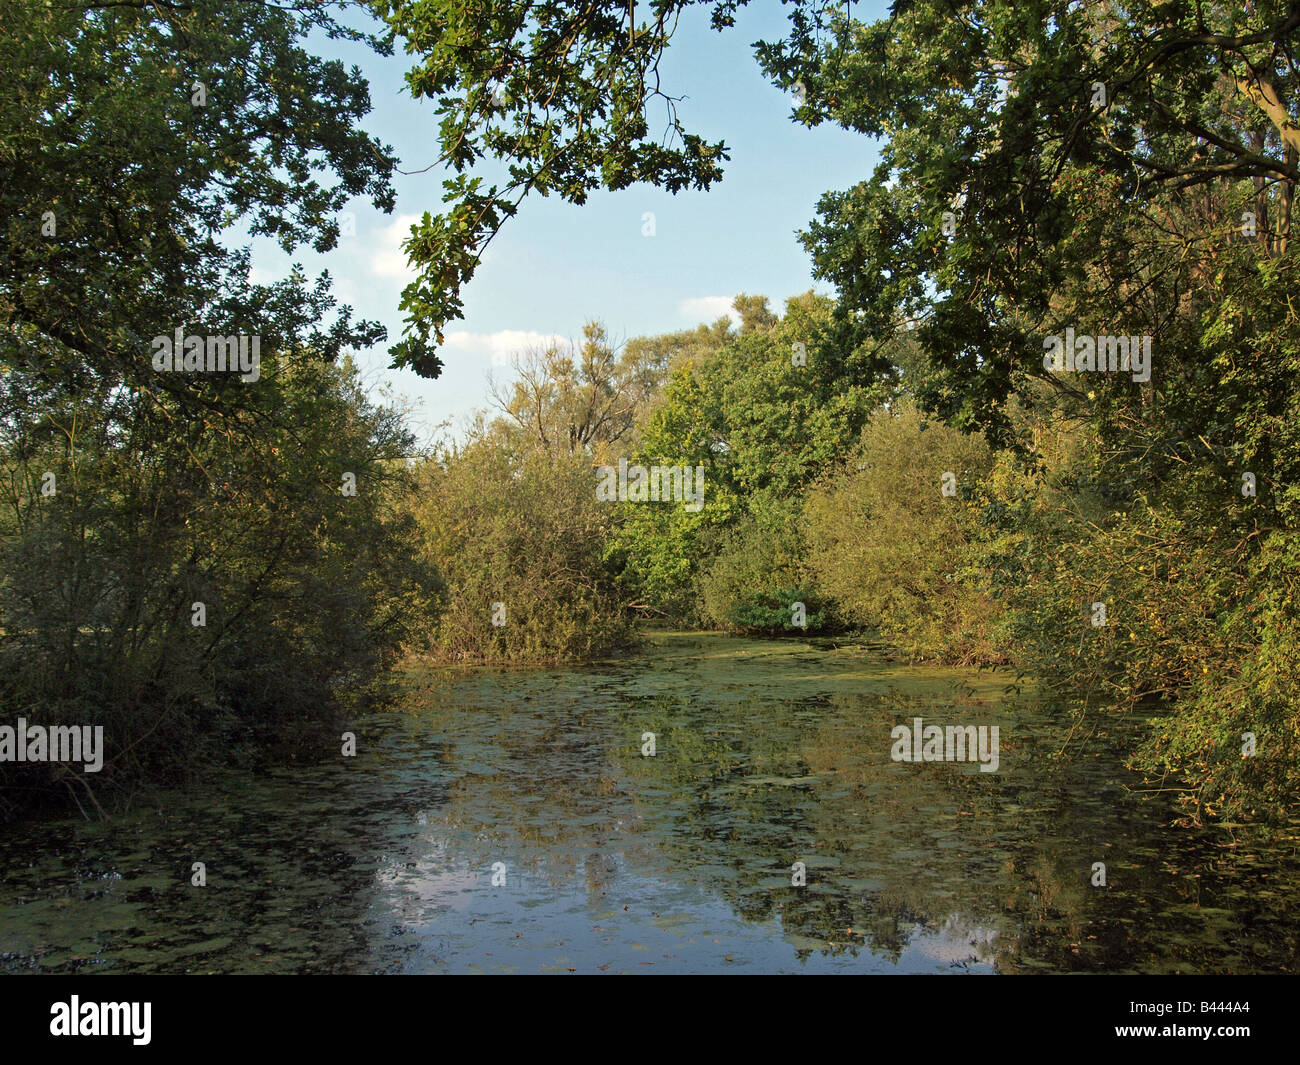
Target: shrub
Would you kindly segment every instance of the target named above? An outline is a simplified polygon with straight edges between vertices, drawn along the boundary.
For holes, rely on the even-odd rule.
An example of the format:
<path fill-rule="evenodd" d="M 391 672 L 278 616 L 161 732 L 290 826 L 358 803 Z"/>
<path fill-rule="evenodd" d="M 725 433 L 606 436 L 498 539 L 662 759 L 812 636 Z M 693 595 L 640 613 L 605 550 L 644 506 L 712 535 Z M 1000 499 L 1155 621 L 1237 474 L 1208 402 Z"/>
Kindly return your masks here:
<path fill-rule="evenodd" d="M 618 589 L 603 560 L 612 520 L 611 507 L 595 499 L 595 475 L 590 460 L 581 455 L 553 454 L 516 446 L 497 435 L 479 432 L 467 444 L 426 462 L 417 473 L 418 491 L 413 504 L 428 559 L 448 581 L 444 610 L 429 650 L 435 657 L 488 662 L 531 662 L 600 657 L 632 642 L 632 628 Z M 504 625 L 493 625 L 494 604 L 504 604 Z"/>
<path fill-rule="evenodd" d="M 994 643 L 993 630 L 1001 612 L 991 595 L 989 575 L 982 564 L 984 484 L 993 462 L 983 438 L 968 436 L 941 424 L 927 423 L 914 407 L 905 401 L 893 411 L 879 411 L 864 430 L 858 451 L 838 473 L 824 479 L 809 496 L 805 512 L 812 574 L 839 617 L 849 624 L 870 629 L 911 657 L 961 663 L 1005 661 L 1005 652 Z M 955 496 L 942 495 L 945 473 L 955 475 Z"/>
<path fill-rule="evenodd" d="M 218 766 L 267 757 L 307 757 L 334 749 L 341 720 L 428 616 L 438 576 L 418 561 L 411 527 L 390 507 L 411 440 L 393 411 L 372 404 L 360 389 L 353 368 L 310 359 L 266 373 L 247 405 L 177 430 L 165 399 L 118 390 L 106 396 L 69 398 L 12 374 L 3 396 L 3 475 L 11 494 L 0 527 L 0 714 L 35 724 L 102 724 L 106 759 L 99 774 L 47 763 L 3 763 L 0 778 L 13 812 L 18 794 L 43 795 L 63 787 L 86 805 L 129 795 L 144 785 L 184 783 Z M 351 498 L 340 491 L 342 470 L 355 474 L 359 490 Z M 41 494 L 46 472 L 54 474 L 54 494 Z"/>

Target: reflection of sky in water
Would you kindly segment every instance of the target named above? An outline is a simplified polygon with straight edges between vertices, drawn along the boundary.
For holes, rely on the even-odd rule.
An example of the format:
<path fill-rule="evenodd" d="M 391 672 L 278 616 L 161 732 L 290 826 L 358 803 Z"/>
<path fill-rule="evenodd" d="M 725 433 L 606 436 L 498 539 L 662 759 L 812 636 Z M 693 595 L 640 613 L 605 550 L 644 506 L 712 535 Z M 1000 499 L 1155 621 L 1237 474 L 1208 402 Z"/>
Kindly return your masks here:
<path fill-rule="evenodd" d="M 409 707 L 358 723 L 358 758 L 227 782 L 220 792 L 173 797 L 105 826 L 69 820 L 13 827 L 0 836 L 0 971 L 317 972 L 781 972 L 1268 971 L 1294 966 L 1298 936 L 1289 916 L 1300 884 L 1295 832 L 1230 848 L 1223 829 L 1192 834 L 1164 827 L 1165 812 L 1122 791 L 1119 758 L 1102 742 L 1070 760 L 1055 759 L 1070 722 L 1028 698 L 1006 701 L 999 679 L 956 671 L 889 668 L 855 650 L 695 637 L 620 665 L 585 670 L 483 673 L 449 679 L 415 674 Z M 889 729 L 912 718 L 1001 726 L 1002 766 L 995 775 L 967 766 L 891 763 Z M 1088 883 L 1092 861 L 1107 861 L 1109 888 Z M 208 863 L 208 888 L 188 885 L 194 860 Z M 657 756 L 640 757 L 641 732 L 657 733 Z M 806 862 L 807 887 L 790 886 L 790 864 Z M 493 862 L 506 862 L 506 886 L 491 885 Z"/>
<path fill-rule="evenodd" d="M 912 940 L 896 962 L 873 954 L 845 930 L 842 953 L 822 953 L 828 943 L 785 932 L 779 919 L 746 923 L 730 906 L 696 886 L 630 874 L 625 863 L 594 856 L 603 887 L 596 895 L 571 880 L 558 892 L 546 880 L 508 873 L 505 887 L 491 887 L 491 871 L 417 869 L 390 881 L 377 903 L 402 922 L 399 937 L 414 946 L 404 959 L 404 972 L 531 972 L 542 971 L 699 973 L 757 968 L 769 972 L 852 972 L 879 973 L 991 972 L 986 943 L 995 934 L 991 928 L 971 928 L 959 918 L 946 919 L 937 930 L 911 925 Z"/>

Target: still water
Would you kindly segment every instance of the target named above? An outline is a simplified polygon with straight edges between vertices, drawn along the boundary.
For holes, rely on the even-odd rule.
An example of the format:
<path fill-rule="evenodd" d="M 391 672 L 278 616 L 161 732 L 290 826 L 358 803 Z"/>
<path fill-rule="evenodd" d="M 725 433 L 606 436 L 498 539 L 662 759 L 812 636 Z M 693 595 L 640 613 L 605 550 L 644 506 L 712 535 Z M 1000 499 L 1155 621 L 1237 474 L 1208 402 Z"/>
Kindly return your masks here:
<path fill-rule="evenodd" d="M 1168 827 L 1170 809 L 1135 792 L 1142 782 L 1122 768 L 1117 736 L 1083 730 L 1030 694 L 1006 693 L 1007 676 L 889 665 L 866 649 L 823 641 L 749 641 L 702 634 L 659 634 L 641 657 L 591 668 L 450 675 L 411 671 L 402 708 L 357 722 L 358 756 L 226 782 L 220 790 L 171 797 L 107 824 L 69 818 L 0 828 L 0 972 L 868 972 L 1295 972 L 1300 943 L 1293 911 L 1300 898 L 1300 825 L 1259 833 L 1236 825 L 1196 831 Z M 890 729 L 919 717 L 927 724 L 999 725 L 999 771 L 985 774 L 974 764 L 892 762 Z M 207 887 L 191 886 L 193 862 L 206 864 Z M 1106 886 L 1093 886 L 1095 862 L 1106 863 Z M 796 861 L 806 868 L 806 886 L 791 886 Z M 643 733 L 655 733 L 655 755 L 642 755 Z"/>

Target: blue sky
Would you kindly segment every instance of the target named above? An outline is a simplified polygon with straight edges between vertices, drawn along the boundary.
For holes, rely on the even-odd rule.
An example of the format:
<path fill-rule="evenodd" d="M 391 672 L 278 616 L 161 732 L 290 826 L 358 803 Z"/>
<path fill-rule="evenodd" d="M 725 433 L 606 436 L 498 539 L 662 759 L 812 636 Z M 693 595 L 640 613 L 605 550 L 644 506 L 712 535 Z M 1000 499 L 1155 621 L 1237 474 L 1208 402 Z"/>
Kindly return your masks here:
<path fill-rule="evenodd" d="M 413 427 L 427 440 L 444 420 L 458 436 L 472 411 L 488 407 L 488 375 L 509 379 L 501 358 L 521 346 L 553 336 L 578 338 L 584 321 L 598 317 L 616 339 L 673 331 L 717 319 L 737 292 L 762 293 L 779 311 L 785 298 L 814 287 L 809 261 L 795 234 L 813 219 L 820 194 L 868 178 L 878 160 L 873 140 L 827 125 L 810 130 L 791 121 L 792 98 L 764 80 L 751 51 L 754 40 L 784 36 L 785 14 L 777 0 L 761 0 L 738 14 L 736 27 L 720 35 L 708 28 L 708 7 L 687 10 L 661 67 L 666 92 L 687 97 L 678 107 L 685 128 L 710 140 L 725 139 L 732 155 L 723 180 L 708 192 L 667 193 L 643 184 L 615 193 L 598 191 L 580 208 L 555 198 L 529 198 L 493 241 L 464 296 L 465 318 L 451 325 L 441 355 L 446 366 L 432 382 L 390 367 L 386 343 L 358 356 L 368 382 L 391 385 L 409 407 Z M 282 277 L 293 260 L 312 274 L 329 269 L 340 302 L 351 304 L 357 316 L 386 324 L 390 343 L 401 337 L 400 292 L 412 275 L 399 246 L 415 216 L 439 210 L 444 170 L 396 178 L 397 208 L 387 216 L 359 199 L 347 207 L 356 215 L 356 236 L 341 238 L 338 249 L 322 257 L 302 248 L 289 258 L 269 241 L 254 242 L 255 280 Z M 396 149 L 402 171 L 428 167 L 438 153 L 433 101 L 413 101 L 403 79 L 413 60 L 402 53 L 387 59 L 341 42 L 321 41 L 318 51 L 361 67 L 370 81 L 373 106 L 365 128 Z M 884 15 L 884 3 L 874 3 L 855 13 L 867 20 Z M 655 236 L 642 236 L 644 213 L 654 213 Z"/>

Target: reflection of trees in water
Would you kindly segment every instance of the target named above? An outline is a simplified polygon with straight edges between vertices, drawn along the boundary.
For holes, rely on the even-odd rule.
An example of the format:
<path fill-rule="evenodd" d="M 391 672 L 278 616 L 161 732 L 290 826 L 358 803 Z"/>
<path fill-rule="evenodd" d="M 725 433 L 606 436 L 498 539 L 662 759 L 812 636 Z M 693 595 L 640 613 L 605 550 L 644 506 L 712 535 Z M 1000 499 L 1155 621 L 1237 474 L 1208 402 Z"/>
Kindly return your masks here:
<path fill-rule="evenodd" d="M 954 963 L 973 960 L 1014 969 L 1025 924 L 1049 918 L 1077 937 L 1088 907 L 1085 855 L 1099 851 L 1107 824 L 1070 799 L 1067 768 L 1051 758 L 1055 730 L 1040 713 L 1009 703 L 990 708 L 978 703 L 938 705 L 935 699 L 892 692 L 882 697 L 841 696 L 834 699 L 823 723 L 803 744 L 808 765 L 827 781 L 819 791 L 817 833 L 840 859 L 843 884 L 855 900 L 854 880 L 870 884 L 860 920 L 868 944 L 895 958 L 911 937 L 924 954 Z M 969 763 L 893 763 L 889 757 L 889 729 L 921 716 L 927 724 L 997 724 L 1001 733 L 1001 772 L 986 775 Z M 1031 861 L 1034 875 L 1030 891 L 1041 912 L 1025 915 L 1016 908 L 1029 882 L 1021 863 Z M 921 939 L 915 925 L 930 933 Z"/>
<path fill-rule="evenodd" d="M 805 954 L 813 941 L 822 953 L 856 953 L 863 947 L 895 961 L 933 910 L 928 892 L 916 890 L 914 870 L 901 868 L 893 855 L 916 847 L 916 814 L 899 809 L 903 801 L 923 809 L 942 801 L 946 787 L 939 776 L 924 777 L 899 790 L 890 779 L 888 728 L 875 729 L 887 699 L 864 708 L 863 700 L 840 697 L 786 702 L 757 701 L 725 710 L 736 747 L 726 780 L 691 781 L 689 764 L 677 764 L 683 790 L 696 786 L 686 831 L 669 834 L 664 845 L 688 865 L 703 849 L 682 845 L 683 839 L 709 839 L 710 865 L 729 865 L 736 875 L 707 883 L 747 920 L 766 921 L 779 916 L 785 932 Z M 797 860 L 807 864 L 808 887 L 790 886 L 790 866 Z M 929 713 L 931 707 L 916 700 L 895 700 L 896 705 Z M 717 819 L 726 822 L 713 831 L 709 823 Z M 942 881 L 952 871 L 933 870 Z"/>
<path fill-rule="evenodd" d="M 634 858 L 641 844 L 669 857 L 664 874 L 695 882 L 751 922 L 780 918 L 786 935 L 828 953 L 871 951 L 896 961 L 920 928 L 999 926 L 1004 886 L 997 867 L 971 879 L 971 865 L 988 864 L 989 822 L 996 812 L 996 786 L 949 765 L 897 766 L 889 760 L 889 727 L 912 716 L 935 717 L 934 702 L 900 695 L 789 700 L 720 699 L 706 704 L 665 696 L 626 699 L 608 711 L 593 713 L 576 700 L 515 707 L 495 724 L 475 710 L 461 710 L 449 793 L 442 815 L 467 843 L 466 860 L 480 865 L 502 859 L 558 888 L 581 870 L 593 900 L 606 892 L 617 871 L 603 850 L 615 837 L 635 867 L 664 868 L 650 853 Z M 808 865 L 809 887 L 790 887 L 790 866 L 799 859 Z M 642 731 L 656 732 L 657 754 L 647 759 L 638 751 Z M 457 762 L 490 764 L 496 773 L 461 773 Z"/>
<path fill-rule="evenodd" d="M 608 712 L 586 706 L 580 696 L 562 695 L 558 698 L 522 698 L 507 710 L 455 707 L 446 717 L 451 752 L 447 801 L 439 815 L 450 836 L 456 860 L 484 870 L 494 861 L 505 861 L 514 875 L 524 874 L 558 890 L 578 876 L 584 877 L 593 901 L 605 893 L 617 874 L 617 862 L 603 849 L 616 840 L 623 852 L 636 849 L 634 838 L 644 825 L 628 791 L 617 749 L 631 740 L 617 733 Z"/>
<path fill-rule="evenodd" d="M 0 938 L 11 951 L 0 967 L 25 970 L 43 956 L 54 968 L 77 969 L 110 957 L 117 971 L 350 971 L 394 968 L 415 944 L 409 925 L 447 894 L 477 890 L 497 859 L 561 892 L 583 882 L 592 905 L 610 906 L 622 875 L 696 884 L 748 921 L 779 921 L 793 951 L 874 955 L 896 961 L 911 947 L 941 964 L 993 963 L 1002 971 L 1153 969 L 1245 971 L 1293 967 L 1300 943 L 1285 913 L 1300 883 L 1300 856 L 1277 840 L 1241 836 L 1231 848 L 1208 836 L 1161 830 L 1161 815 L 1121 793 L 1116 766 L 1090 749 L 1054 761 L 1067 728 L 1036 708 L 940 704 L 938 698 L 898 693 L 795 699 L 786 690 L 757 699 L 733 690 L 643 697 L 581 688 L 588 678 L 570 675 L 528 702 L 514 694 L 534 689 L 511 678 L 510 699 L 369 721 L 356 763 L 290 771 L 172 803 L 157 813 L 104 825 L 38 823 L 0 838 Z M 889 728 L 916 715 L 934 723 L 996 723 L 1002 727 L 1002 770 L 995 775 L 943 763 L 908 765 L 890 762 Z M 189 887 L 189 862 L 208 864 L 209 888 Z M 1091 862 L 1107 861 L 1109 888 L 1089 885 Z M 807 862 L 808 887 L 790 887 L 790 865 Z M 643 731 L 657 733 L 656 756 L 639 753 Z"/>
<path fill-rule="evenodd" d="M 912 941 L 922 952 L 958 964 L 968 959 L 995 964 L 1001 970 L 1141 968 L 1168 951 L 1170 939 L 1152 935 L 1151 925 L 1125 915 L 1135 902 L 1156 893 L 1155 873 L 1131 852 L 1136 841 L 1152 852 L 1166 840 L 1157 817 L 1120 792 L 1115 763 L 1055 758 L 1064 738 L 1057 716 L 1026 707 L 939 706 L 933 698 L 894 693 L 876 696 L 838 696 L 776 706 L 769 700 L 716 708 L 706 725 L 663 745 L 653 766 L 632 761 L 629 772 L 669 776 L 674 789 L 691 798 L 656 837 L 687 874 L 705 864 L 701 881 L 749 921 L 778 917 L 801 951 L 855 952 L 863 946 L 895 962 Z M 975 767 L 943 763 L 899 764 L 889 760 L 889 728 L 918 716 L 930 723 L 998 723 L 1002 733 L 1002 774 L 980 774 Z M 1112 889 L 1091 887 L 1091 862 L 1110 858 Z M 789 865 L 797 859 L 808 863 L 808 888 L 789 887 Z M 732 760 L 725 773 L 718 770 L 723 750 Z M 1117 873 L 1130 890 L 1114 890 Z"/>
<path fill-rule="evenodd" d="M 609 894 L 622 869 L 695 883 L 749 921 L 779 920 L 798 953 L 872 953 L 896 962 L 910 945 L 939 962 L 995 964 L 1000 970 L 1143 968 L 1168 955 L 1211 967 L 1223 944 L 1186 942 L 1187 919 L 1159 913 L 1171 893 L 1159 859 L 1174 838 L 1161 830 L 1159 816 L 1121 793 L 1118 765 L 1090 750 L 1059 759 L 1069 719 L 1026 704 L 962 702 L 896 692 L 810 698 L 664 695 L 607 699 L 594 708 L 575 694 L 489 712 L 458 708 L 445 819 L 461 833 L 458 854 L 474 864 L 504 859 L 560 890 L 581 876 L 593 905 Z M 918 716 L 928 723 L 999 724 L 1002 770 L 984 775 L 973 765 L 893 763 L 889 728 Z M 1093 888 L 1088 881 L 1093 860 L 1108 861 L 1111 888 Z M 808 864 L 808 887 L 790 887 L 790 865 L 798 859 Z M 657 754 L 643 758 L 639 750 L 642 731 L 656 732 Z M 462 772 L 476 762 L 494 766 L 495 774 Z"/>
<path fill-rule="evenodd" d="M 299 769 L 213 787 L 189 797 L 172 795 L 161 809 L 106 823 L 38 822 L 0 840 L 0 864 L 6 871 L 0 902 L 0 941 L 23 946 L 0 961 L 6 971 L 28 970 L 42 958 L 44 971 L 181 972 L 343 972 L 390 967 L 388 930 L 371 927 L 376 880 L 375 862 L 400 862 L 410 843 L 400 829 L 445 800 L 439 783 L 376 765 L 373 771 L 336 766 Z M 191 886 L 191 863 L 206 864 L 207 887 Z"/>

